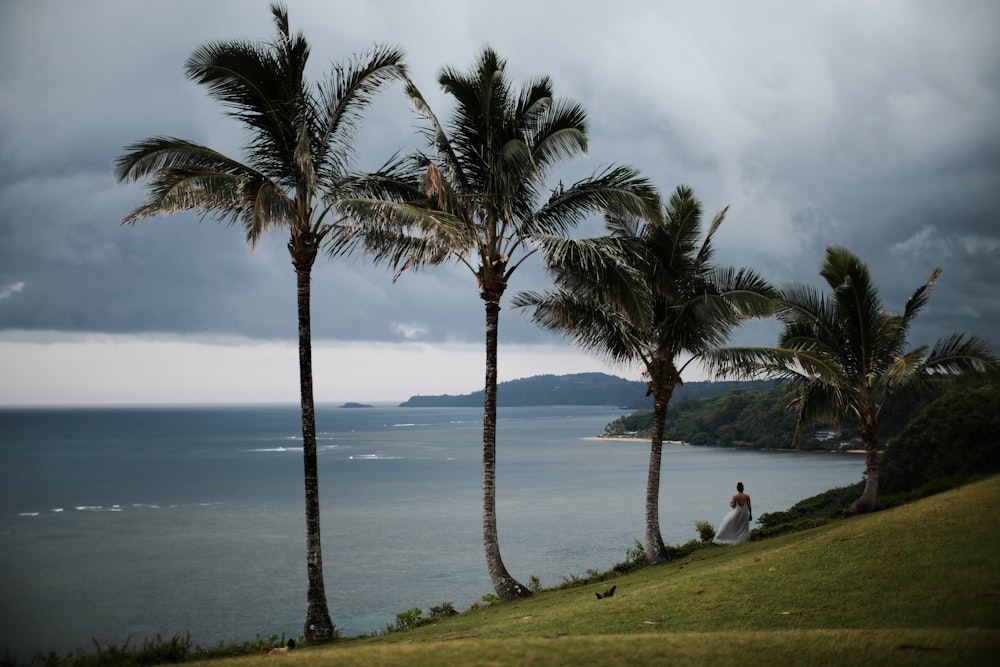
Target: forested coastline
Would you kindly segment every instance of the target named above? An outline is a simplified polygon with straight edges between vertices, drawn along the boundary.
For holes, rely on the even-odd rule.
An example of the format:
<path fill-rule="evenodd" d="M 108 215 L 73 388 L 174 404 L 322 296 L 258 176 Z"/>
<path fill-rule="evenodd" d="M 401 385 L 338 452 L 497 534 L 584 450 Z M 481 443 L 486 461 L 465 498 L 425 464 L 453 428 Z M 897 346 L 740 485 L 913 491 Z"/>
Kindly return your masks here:
<path fill-rule="evenodd" d="M 557 375 L 545 374 L 497 383 L 497 406 L 510 407 L 540 405 L 608 405 L 628 409 L 641 410 L 652 403 L 647 393 L 647 383 L 598 372 Z M 677 388 L 675 393 L 678 398 L 698 399 L 721 395 L 737 389 L 763 389 L 772 386 L 774 382 L 757 380 L 753 381 L 699 381 L 686 383 Z M 479 390 L 466 394 L 416 395 L 401 403 L 398 407 L 481 407 L 484 399 L 484 390 Z"/>
<path fill-rule="evenodd" d="M 861 444 L 857 429 L 849 424 L 826 424 L 804 429 L 799 441 L 795 442 L 796 414 L 787 408 L 792 396 L 787 385 L 771 382 L 736 389 L 719 395 L 702 398 L 685 397 L 670 406 L 663 439 L 702 446 L 739 447 L 758 449 L 780 449 L 793 448 L 815 451 L 840 451 L 859 448 Z M 607 424 L 602 435 L 609 437 L 648 437 L 651 431 L 653 415 L 651 410 L 637 410 Z M 916 416 L 933 401 L 934 394 L 914 403 L 903 410 L 887 411 L 883 417 L 880 432 L 883 444 L 899 435 Z M 942 397 L 954 403 L 953 412 L 966 421 L 968 414 L 979 414 L 981 410 L 976 403 L 958 398 L 973 385 L 967 382 L 943 381 L 949 389 Z"/>

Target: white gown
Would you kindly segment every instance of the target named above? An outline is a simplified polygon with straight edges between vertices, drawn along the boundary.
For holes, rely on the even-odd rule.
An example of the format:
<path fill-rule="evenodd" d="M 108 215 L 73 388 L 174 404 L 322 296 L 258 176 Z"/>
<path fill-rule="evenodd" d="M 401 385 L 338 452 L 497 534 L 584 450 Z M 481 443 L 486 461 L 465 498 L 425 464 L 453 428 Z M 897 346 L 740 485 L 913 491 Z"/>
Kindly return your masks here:
<path fill-rule="evenodd" d="M 737 504 L 722 520 L 713 542 L 718 545 L 730 545 L 741 544 L 749 540 L 749 530 L 750 516 L 749 507 L 745 505 L 741 506 Z"/>

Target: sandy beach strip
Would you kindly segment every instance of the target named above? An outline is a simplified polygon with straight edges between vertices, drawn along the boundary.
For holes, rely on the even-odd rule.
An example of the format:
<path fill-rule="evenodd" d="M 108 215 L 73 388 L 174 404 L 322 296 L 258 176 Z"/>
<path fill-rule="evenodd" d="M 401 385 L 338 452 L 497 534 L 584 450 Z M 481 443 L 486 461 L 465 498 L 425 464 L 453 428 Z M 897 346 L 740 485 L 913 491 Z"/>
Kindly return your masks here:
<path fill-rule="evenodd" d="M 651 438 L 647 437 L 623 436 L 591 436 L 582 438 L 585 440 L 602 441 L 644 442 L 650 442 Z M 683 441 L 673 440 L 664 440 L 662 444 L 676 444 L 678 445 L 689 444 Z"/>
<path fill-rule="evenodd" d="M 787 452 L 790 453 L 824 453 L 847 454 L 866 454 L 865 450 L 861 449 L 833 450 L 806 450 L 795 448 L 756 448 L 757 451 Z M 581 439 L 592 441 L 608 441 L 637 442 L 650 443 L 652 438 L 647 438 L 632 436 L 589 436 Z M 690 443 L 678 440 L 664 440 L 661 444 L 668 445 L 689 445 Z M 731 449 L 747 449 L 743 447 L 728 447 Z"/>

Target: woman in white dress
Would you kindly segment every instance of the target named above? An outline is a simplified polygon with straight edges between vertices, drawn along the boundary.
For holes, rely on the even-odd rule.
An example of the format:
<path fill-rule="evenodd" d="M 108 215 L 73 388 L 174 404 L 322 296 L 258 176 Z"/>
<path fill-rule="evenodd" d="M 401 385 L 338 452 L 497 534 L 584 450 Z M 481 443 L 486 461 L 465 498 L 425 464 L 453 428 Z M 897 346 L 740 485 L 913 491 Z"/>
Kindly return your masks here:
<path fill-rule="evenodd" d="M 752 519 L 752 512 L 750 496 L 744 493 L 744 486 L 742 482 L 737 483 L 737 492 L 732 498 L 729 504 L 732 509 L 722 520 L 713 542 L 718 545 L 732 545 L 744 543 L 749 540 L 749 524 Z"/>

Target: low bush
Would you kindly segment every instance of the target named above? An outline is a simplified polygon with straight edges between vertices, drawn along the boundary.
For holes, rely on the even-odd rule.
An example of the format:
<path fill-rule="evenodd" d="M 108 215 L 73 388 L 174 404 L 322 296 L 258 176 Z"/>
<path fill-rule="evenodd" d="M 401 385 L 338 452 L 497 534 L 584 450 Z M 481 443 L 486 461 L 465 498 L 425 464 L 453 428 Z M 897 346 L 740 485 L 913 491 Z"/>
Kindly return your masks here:
<path fill-rule="evenodd" d="M 711 523 L 707 521 L 695 521 L 695 527 L 699 534 L 701 541 L 706 542 L 712 542 L 716 534 L 715 530 Z"/>
<path fill-rule="evenodd" d="M 412 608 L 403 612 L 396 614 L 396 619 L 394 624 L 388 624 L 385 629 L 386 634 L 407 630 L 418 627 L 424 620 L 422 616 L 422 610 L 419 608 Z"/>
<path fill-rule="evenodd" d="M 784 524 L 793 524 L 806 519 L 829 519 L 843 516 L 852 502 L 860 496 L 863 490 L 864 482 L 859 482 L 853 485 L 832 489 L 825 492 L 798 502 L 787 510 L 761 514 L 757 519 L 762 528 L 771 528 Z"/>
<path fill-rule="evenodd" d="M 131 646 L 131 640 L 126 640 L 121 646 L 93 641 L 93 651 L 81 649 L 63 654 L 53 652 L 36 654 L 28 663 L 20 663 L 10 656 L 5 657 L 2 663 L 3 667 L 17 667 L 21 665 L 28 667 L 136 667 L 149 665 L 174 664 L 220 658 L 262 654 L 272 648 L 286 645 L 286 636 L 274 634 L 264 639 L 258 634 L 255 639 L 239 643 L 221 643 L 207 648 L 192 643 L 189 635 L 176 634 L 166 639 L 159 635 L 152 639 L 145 639 L 141 646 Z M 304 637 L 297 637 L 296 642 L 300 644 L 304 643 Z"/>
<path fill-rule="evenodd" d="M 753 530 L 750 537 L 752 541 L 776 537 L 782 535 L 801 531 L 824 525 L 834 520 L 830 518 L 819 518 L 813 517 L 769 526 Z"/>
<path fill-rule="evenodd" d="M 430 618 L 433 619 L 450 617 L 458 614 L 453 602 L 443 602 L 439 605 L 430 607 Z"/>

